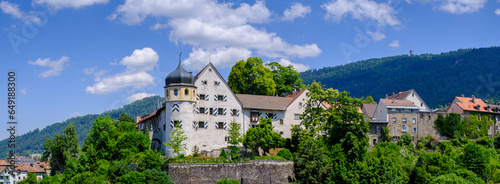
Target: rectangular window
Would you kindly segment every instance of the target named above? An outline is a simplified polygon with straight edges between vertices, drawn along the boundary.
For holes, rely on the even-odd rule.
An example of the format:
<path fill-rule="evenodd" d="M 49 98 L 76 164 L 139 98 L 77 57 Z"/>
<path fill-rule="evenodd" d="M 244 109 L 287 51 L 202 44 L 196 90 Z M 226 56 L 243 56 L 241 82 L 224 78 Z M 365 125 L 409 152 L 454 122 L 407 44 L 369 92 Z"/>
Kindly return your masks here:
<path fill-rule="evenodd" d="M 232 116 L 237 116 L 237 109 L 232 109 Z"/>
<path fill-rule="evenodd" d="M 402 125 L 402 132 L 407 132 L 407 128 L 406 125 Z"/>
<path fill-rule="evenodd" d="M 302 102 L 299 102 L 299 107 L 302 107 Z"/>
<path fill-rule="evenodd" d="M 219 101 L 223 101 L 224 100 L 224 96 L 222 95 L 217 95 L 217 100 Z"/>
<path fill-rule="evenodd" d="M 396 117 L 391 118 L 393 119 L 393 123 L 396 123 Z"/>
<path fill-rule="evenodd" d="M 204 94 L 199 94 L 199 100 L 206 100 L 206 95 Z"/>
<path fill-rule="evenodd" d="M 209 114 L 212 115 L 214 114 L 214 109 L 212 108 L 209 109 Z"/>
<path fill-rule="evenodd" d="M 218 115 L 223 115 L 224 113 L 224 109 L 222 108 L 218 108 Z"/>
<path fill-rule="evenodd" d="M 230 139 L 231 138 L 226 136 L 225 138 L 225 142 L 228 142 Z"/>
<path fill-rule="evenodd" d="M 393 129 L 394 132 L 398 129 L 394 126 Z"/>
<path fill-rule="evenodd" d="M 205 122 L 201 121 L 199 122 L 198 123 L 198 128 L 204 128 L 205 126 Z"/>
<path fill-rule="evenodd" d="M 402 118 L 402 123 L 406 124 L 407 122 L 407 118 Z"/>
<path fill-rule="evenodd" d="M 205 114 L 206 109 L 204 107 L 200 107 L 199 110 L 200 115 L 201 114 Z"/>
<path fill-rule="evenodd" d="M 163 131 L 166 131 L 166 124 L 164 124 L 163 127 Z"/>
<path fill-rule="evenodd" d="M 412 118 L 412 123 L 415 124 L 416 122 L 416 118 Z"/>
<path fill-rule="evenodd" d="M 417 132 L 417 128 L 413 128 L 413 133 L 416 133 Z"/>
<path fill-rule="evenodd" d="M 206 85 L 207 83 L 207 81 L 205 80 L 203 80 L 201 81 L 202 85 Z"/>
<path fill-rule="evenodd" d="M 258 122 L 259 120 L 259 112 L 257 111 L 252 111 L 250 117 L 251 115 L 250 119 L 251 117 L 250 121 L 253 122 Z"/>
<path fill-rule="evenodd" d="M 294 114 L 294 120 L 299 120 L 300 118 L 300 114 Z"/>
<path fill-rule="evenodd" d="M 224 129 L 224 123 L 222 122 L 218 122 L 218 129 Z"/>
<path fill-rule="evenodd" d="M 284 124 L 284 120 L 282 119 L 280 119 L 280 125 L 283 125 Z"/>
<path fill-rule="evenodd" d="M 220 83 L 216 81 L 214 81 L 214 85 L 219 85 Z"/>

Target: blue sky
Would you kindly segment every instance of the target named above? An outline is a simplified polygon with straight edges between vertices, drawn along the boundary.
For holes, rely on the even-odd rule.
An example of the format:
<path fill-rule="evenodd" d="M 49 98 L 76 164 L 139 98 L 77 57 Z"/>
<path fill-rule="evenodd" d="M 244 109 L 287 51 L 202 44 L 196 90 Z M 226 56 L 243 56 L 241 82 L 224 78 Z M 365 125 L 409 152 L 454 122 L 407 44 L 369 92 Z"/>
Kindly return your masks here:
<path fill-rule="evenodd" d="M 28 131 L 62 121 L 74 116 L 98 113 L 117 108 L 143 97 L 163 93 L 164 78 L 174 69 L 182 52 L 182 63 L 187 70 L 196 73 L 211 61 L 226 79 L 234 62 L 253 56 L 260 57 L 266 62 L 277 61 L 284 65 L 292 64 L 299 71 L 340 65 L 365 59 L 407 54 L 411 44 L 415 54 L 444 52 L 464 48 L 498 46 L 500 41 L 500 1 L 474 0 L 400 0 L 383 1 L 361 0 L 291 1 L 274 1 L 154 0 L 131 0 L 121 1 L 99 0 L 0 0 L 0 73 L 0 84 L 4 89 L 0 90 L 2 122 L 7 122 L 7 71 L 17 71 L 17 112 L 19 135 Z M 7 132 L 1 131 L 0 139 L 7 138 Z"/>

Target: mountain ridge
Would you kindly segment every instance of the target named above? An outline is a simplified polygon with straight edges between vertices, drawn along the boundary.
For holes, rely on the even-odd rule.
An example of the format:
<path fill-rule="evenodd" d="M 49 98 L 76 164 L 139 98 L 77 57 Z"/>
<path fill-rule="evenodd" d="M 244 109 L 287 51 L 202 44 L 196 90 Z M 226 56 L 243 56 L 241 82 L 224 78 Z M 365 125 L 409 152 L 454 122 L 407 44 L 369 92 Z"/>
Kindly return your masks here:
<path fill-rule="evenodd" d="M 486 48 L 480 48 L 460 49 L 455 51 L 445 52 L 438 54 L 423 54 L 411 56 L 403 55 L 363 60 L 347 64 L 310 70 L 301 73 L 300 76 L 305 84 L 309 84 L 313 81 L 320 82 L 326 87 L 330 87 L 344 91 L 348 91 L 353 96 L 360 97 L 365 96 L 373 96 L 376 102 L 380 98 L 384 98 L 386 94 L 390 95 L 394 92 L 410 90 L 415 89 L 423 99 L 430 107 L 434 108 L 440 105 L 444 106 L 451 102 L 455 96 L 460 96 L 463 94 L 467 96 L 475 95 L 480 98 L 494 102 L 500 101 L 500 79 L 495 78 L 498 74 L 500 66 L 500 47 L 488 47 Z"/>

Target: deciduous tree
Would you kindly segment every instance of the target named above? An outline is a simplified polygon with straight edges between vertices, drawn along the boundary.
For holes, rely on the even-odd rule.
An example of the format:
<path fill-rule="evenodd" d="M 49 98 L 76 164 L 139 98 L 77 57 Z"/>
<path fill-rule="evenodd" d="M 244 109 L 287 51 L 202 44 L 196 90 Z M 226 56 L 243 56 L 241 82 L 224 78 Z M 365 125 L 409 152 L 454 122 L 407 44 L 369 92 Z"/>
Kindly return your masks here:
<path fill-rule="evenodd" d="M 246 61 L 242 60 L 236 63 L 232 68 L 230 73 L 228 77 L 228 84 L 234 93 L 243 94 L 266 95 L 270 96 L 274 96 L 276 91 L 276 85 L 273 79 L 273 74 L 270 69 L 263 65 L 262 59 L 255 57 L 250 57 Z"/>
<path fill-rule="evenodd" d="M 271 148 L 275 148 L 280 146 L 284 146 L 285 141 L 279 133 L 273 131 L 272 122 L 271 118 L 261 118 L 259 124 L 254 128 L 250 128 L 247 132 L 244 137 L 243 144 L 246 148 L 250 148 L 256 151 L 260 148 L 267 154 Z"/>
<path fill-rule="evenodd" d="M 187 140 L 187 136 L 185 135 L 183 130 L 176 125 L 177 126 L 173 128 L 171 133 L 170 134 L 170 140 L 166 143 L 162 143 L 165 145 L 170 147 L 177 156 L 179 156 L 181 151 L 187 150 L 186 145 L 186 143 L 182 143 L 186 140 Z"/>
<path fill-rule="evenodd" d="M 228 146 L 231 151 L 230 150 L 231 159 L 233 159 L 238 158 L 241 154 L 237 152 L 241 149 L 238 147 L 242 141 L 243 137 L 242 139 L 241 127 L 237 122 L 233 121 L 231 121 L 229 125 L 228 134 L 228 139 L 229 137 L 228 144 L 231 146 Z"/>
<path fill-rule="evenodd" d="M 281 96 L 282 96 L 286 93 L 292 93 L 294 89 L 298 89 L 298 88 L 302 87 L 302 79 L 298 77 L 300 73 L 295 70 L 293 66 L 294 65 L 283 66 L 277 62 L 271 62 L 264 65 L 268 67 L 272 70 L 273 75 L 273 79 L 276 85 L 276 95 Z"/>

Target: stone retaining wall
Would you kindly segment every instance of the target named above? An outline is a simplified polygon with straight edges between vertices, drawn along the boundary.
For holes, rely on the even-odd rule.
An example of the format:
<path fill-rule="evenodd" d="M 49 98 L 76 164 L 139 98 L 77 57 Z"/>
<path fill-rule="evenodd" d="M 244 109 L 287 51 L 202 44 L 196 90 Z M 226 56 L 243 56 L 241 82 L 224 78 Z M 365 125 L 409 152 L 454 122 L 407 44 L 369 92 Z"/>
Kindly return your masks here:
<path fill-rule="evenodd" d="M 253 161 L 248 162 L 225 164 L 170 164 L 168 167 L 168 173 L 172 180 L 177 184 L 214 184 L 219 179 L 225 177 L 238 180 L 242 184 L 258 184 L 273 183 L 271 184 L 280 183 L 288 183 L 295 180 L 294 169 L 294 163 L 291 161 Z"/>

